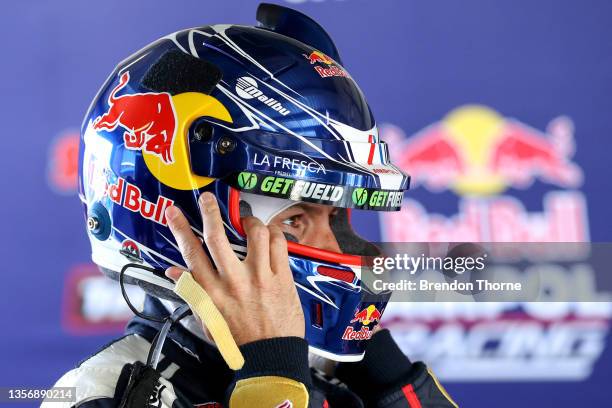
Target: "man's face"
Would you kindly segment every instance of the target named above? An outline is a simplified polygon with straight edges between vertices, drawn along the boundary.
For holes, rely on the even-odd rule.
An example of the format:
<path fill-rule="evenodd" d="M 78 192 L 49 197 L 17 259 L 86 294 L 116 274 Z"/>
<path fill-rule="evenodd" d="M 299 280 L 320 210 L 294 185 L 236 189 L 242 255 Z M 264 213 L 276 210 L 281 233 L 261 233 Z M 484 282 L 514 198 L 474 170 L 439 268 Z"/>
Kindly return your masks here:
<path fill-rule="evenodd" d="M 269 225 L 277 225 L 283 232 L 292 236 L 300 244 L 314 247 L 338 253 L 342 253 L 331 227 L 331 222 L 338 212 L 338 209 L 333 207 L 324 205 L 307 203 L 298 203 L 284 210 L 271 219 Z"/>

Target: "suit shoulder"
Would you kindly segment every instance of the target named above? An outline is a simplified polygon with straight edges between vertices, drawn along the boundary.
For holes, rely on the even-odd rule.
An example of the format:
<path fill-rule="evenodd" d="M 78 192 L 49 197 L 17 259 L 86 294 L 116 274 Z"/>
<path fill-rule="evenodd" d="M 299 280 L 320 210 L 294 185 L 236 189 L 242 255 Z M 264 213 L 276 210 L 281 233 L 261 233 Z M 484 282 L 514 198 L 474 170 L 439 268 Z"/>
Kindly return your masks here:
<path fill-rule="evenodd" d="M 79 405 L 87 401 L 114 397 L 118 381 L 125 366 L 136 361 L 145 361 L 151 344 L 142 337 L 136 334 L 132 334 L 123 337 L 109 344 L 82 362 L 75 368 L 67 372 L 55 383 L 54 387 L 74 387 L 76 392 L 76 402 L 61 404 L 55 402 L 43 403 L 40 407 L 47 408 L 67 408 Z"/>

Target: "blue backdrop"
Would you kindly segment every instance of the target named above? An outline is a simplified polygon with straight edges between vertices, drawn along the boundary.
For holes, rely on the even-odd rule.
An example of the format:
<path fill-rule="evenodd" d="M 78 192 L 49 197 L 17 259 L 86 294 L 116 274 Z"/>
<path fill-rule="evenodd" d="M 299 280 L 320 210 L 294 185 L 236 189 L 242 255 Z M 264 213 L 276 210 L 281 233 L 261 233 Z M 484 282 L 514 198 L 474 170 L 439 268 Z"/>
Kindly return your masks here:
<path fill-rule="evenodd" d="M 610 241 L 612 234 L 610 166 L 612 123 L 612 3 L 604 0 L 485 1 L 343 0 L 311 1 L 285 1 L 315 18 L 334 38 L 348 70 L 362 87 L 387 140 L 397 143 L 393 153 L 414 176 L 414 189 L 408 193 L 401 230 L 393 227 L 392 218 L 360 217 L 360 229 L 373 239 L 420 240 L 470 240 L 460 234 L 476 227 L 486 241 L 508 234 L 535 240 L 579 240 Z M 104 1 L 5 1 L 0 16 L 2 45 L 0 117 L 2 125 L 2 192 L 4 281 L 0 304 L 8 313 L 0 340 L 0 386 L 50 386 L 65 371 L 119 333 L 127 315 L 115 287 L 99 278 L 89 260 L 89 247 L 76 191 L 76 133 L 88 104 L 116 63 L 158 37 L 183 28 L 216 23 L 254 24 L 256 1 Z M 499 310 L 471 320 L 469 312 L 443 313 L 433 307 L 395 305 L 390 324 L 406 352 L 433 365 L 459 404 L 466 407 L 565 406 L 605 406 L 612 365 L 609 336 L 610 310 L 602 307 L 580 314 L 565 312 L 543 318 L 541 311 L 528 310 L 518 317 Z M 483 126 L 493 123 L 497 129 L 516 129 L 526 149 L 510 148 L 510 164 L 494 169 L 482 164 L 493 153 L 479 137 Z M 507 333 L 526 321 L 537 326 L 537 339 L 529 346 L 498 339 L 498 347 L 469 348 L 475 335 L 491 335 L 491 323 L 507 324 Z M 544 345 L 555 333 L 550 327 L 563 324 L 565 337 L 583 332 L 586 323 L 593 332 L 588 350 L 575 345 L 556 354 Z M 419 142 L 426 144 L 441 140 L 457 140 L 447 158 L 413 153 Z M 440 353 L 422 348 L 424 344 L 457 344 L 457 352 Z M 436 180 L 453 160 L 463 165 Z M 453 137 L 436 129 L 455 129 Z"/>

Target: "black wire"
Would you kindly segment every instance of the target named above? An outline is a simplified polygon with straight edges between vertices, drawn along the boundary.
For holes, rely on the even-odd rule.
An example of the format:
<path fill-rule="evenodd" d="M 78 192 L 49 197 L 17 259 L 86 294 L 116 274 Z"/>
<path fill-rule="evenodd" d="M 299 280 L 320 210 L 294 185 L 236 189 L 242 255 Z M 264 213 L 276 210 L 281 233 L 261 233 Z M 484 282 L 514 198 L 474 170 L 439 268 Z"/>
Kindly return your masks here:
<path fill-rule="evenodd" d="M 149 349 L 146 361 L 146 365 L 151 365 L 151 361 L 153 352 L 155 350 L 157 343 L 159 340 L 159 336 L 162 330 L 158 330 L 155 335 L 152 341 L 151 340 L 151 345 Z"/>
<path fill-rule="evenodd" d="M 124 265 L 120 272 L 119 277 L 119 281 L 121 289 L 122 295 L 124 299 L 128 306 L 135 315 L 143 319 L 160 323 L 164 323 L 169 316 L 164 318 L 160 318 L 156 316 L 147 315 L 137 310 L 130 301 L 125 289 L 124 281 L 125 271 L 130 267 L 138 269 L 142 269 L 154 273 L 157 271 L 155 269 L 143 265 L 132 263 Z"/>
<path fill-rule="evenodd" d="M 192 314 L 192 310 L 188 309 L 181 314 L 177 316 L 174 314 L 179 310 L 177 309 L 169 316 L 164 319 L 164 324 L 171 324 L 168 334 L 172 331 L 174 323 L 175 324 L 184 318 Z M 151 346 L 148 353 L 146 363 L 147 365 L 151 365 L 151 360 L 155 349 L 159 340 L 159 337 L 162 330 L 158 330 L 151 342 Z"/>
<path fill-rule="evenodd" d="M 155 274 L 156 269 L 142 265 L 133 263 L 130 263 L 123 266 L 119 275 L 119 282 L 123 298 L 128 306 L 135 315 L 143 319 L 163 324 L 170 324 L 169 333 L 172 329 L 172 326 L 179 321 L 192 313 L 189 308 L 179 315 L 177 315 L 178 309 L 164 318 L 160 318 L 156 316 L 144 314 L 137 309 L 130 301 L 126 291 L 124 279 L 126 270 L 131 267 L 138 269 L 142 269 Z M 157 345 L 161 331 L 162 330 L 158 330 L 152 341 L 147 357 L 147 365 L 150 365 L 153 352 Z"/>

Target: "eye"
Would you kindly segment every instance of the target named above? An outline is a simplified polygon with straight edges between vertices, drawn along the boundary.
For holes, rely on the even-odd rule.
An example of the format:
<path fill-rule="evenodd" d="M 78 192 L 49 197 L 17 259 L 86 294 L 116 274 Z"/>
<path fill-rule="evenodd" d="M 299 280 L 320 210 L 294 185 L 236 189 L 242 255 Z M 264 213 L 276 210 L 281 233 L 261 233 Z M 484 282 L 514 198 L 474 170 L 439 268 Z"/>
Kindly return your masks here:
<path fill-rule="evenodd" d="M 282 221 L 283 224 L 291 227 L 295 227 L 298 223 L 300 219 L 301 215 L 295 215 Z"/>

